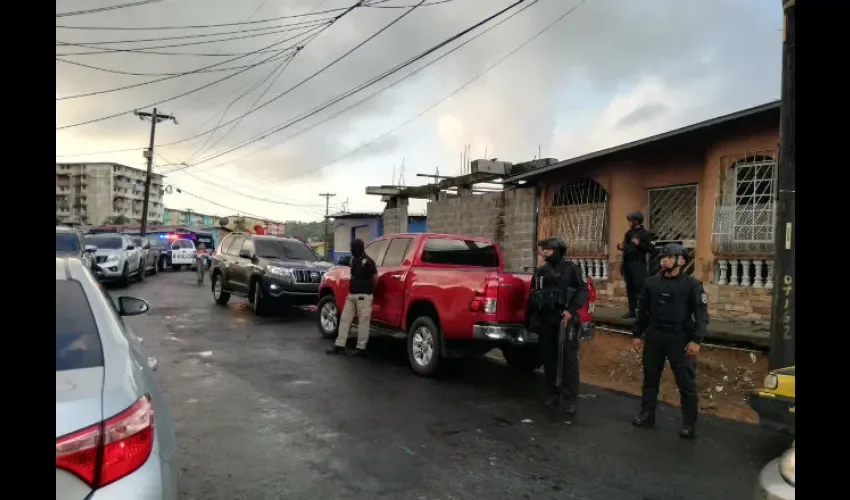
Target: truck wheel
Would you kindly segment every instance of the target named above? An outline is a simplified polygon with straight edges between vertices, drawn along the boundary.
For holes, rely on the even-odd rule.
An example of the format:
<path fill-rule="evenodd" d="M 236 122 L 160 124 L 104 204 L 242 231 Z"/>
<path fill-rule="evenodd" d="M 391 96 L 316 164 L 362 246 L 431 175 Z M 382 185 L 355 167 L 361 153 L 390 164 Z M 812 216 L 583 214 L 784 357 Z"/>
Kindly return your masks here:
<path fill-rule="evenodd" d="M 427 316 L 423 316 L 414 320 L 408 332 L 407 339 L 407 352 L 410 365 L 415 374 L 426 376 L 432 376 L 438 371 L 441 361 L 440 336 L 439 328 L 433 319 Z"/>
<path fill-rule="evenodd" d="M 325 338 L 332 339 L 338 335 L 339 319 L 339 312 L 336 303 L 336 298 L 332 294 L 323 296 L 317 305 L 318 317 L 317 323 L 320 334 Z"/>
<path fill-rule="evenodd" d="M 268 302 L 263 292 L 261 284 L 259 281 L 255 281 L 252 287 L 252 311 L 255 316 L 261 317 L 267 314 L 268 310 Z"/>
<path fill-rule="evenodd" d="M 221 273 L 217 272 L 212 276 L 212 289 L 214 300 L 217 304 L 222 305 L 226 305 L 230 298 L 230 293 L 223 289 L 223 281 Z"/>
<path fill-rule="evenodd" d="M 509 367 L 521 373 L 531 373 L 542 366 L 542 360 L 539 348 L 535 346 L 529 347 L 505 346 L 500 349 Z"/>

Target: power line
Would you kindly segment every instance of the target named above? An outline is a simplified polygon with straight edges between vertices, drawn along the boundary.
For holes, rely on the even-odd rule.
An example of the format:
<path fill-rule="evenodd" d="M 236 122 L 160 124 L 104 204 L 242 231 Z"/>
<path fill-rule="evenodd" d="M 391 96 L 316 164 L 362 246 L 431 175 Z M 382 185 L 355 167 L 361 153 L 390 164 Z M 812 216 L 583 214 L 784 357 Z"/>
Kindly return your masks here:
<path fill-rule="evenodd" d="M 126 90 L 169 80 L 198 73 L 200 70 L 204 70 L 220 66 L 223 64 L 247 57 L 254 54 L 249 53 L 245 55 L 223 61 L 194 70 L 188 72 L 180 73 L 130 85 L 103 90 L 77 94 L 61 97 L 57 97 L 56 101 L 67 100 L 88 97 Z M 225 80 L 266 63 L 278 56 L 269 56 L 259 62 L 247 65 L 240 70 L 232 74 L 218 80 L 212 83 L 217 83 Z M 307 31 L 275 42 L 272 46 L 296 39 L 304 35 L 323 27 L 319 26 Z M 296 44 L 279 50 L 284 51 L 294 48 L 298 51 L 298 45 L 296 41 Z"/>
<path fill-rule="evenodd" d="M 64 47 L 79 47 L 97 49 L 92 51 L 64 52 L 55 55 L 64 57 L 68 56 L 99 55 L 117 53 L 132 53 L 162 55 L 188 55 L 192 53 L 175 53 L 152 51 L 147 49 L 156 49 L 180 47 L 215 43 L 222 42 L 230 42 L 250 38 L 254 38 L 289 32 L 302 28 L 309 28 L 325 26 L 332 24 L 335 21 L 331 20 L 319 24 L 302 26 L 294 28 L 286 28 L 239 36 L 234 36 L 218 39 L 172 44 L 158 45 L 130 48 L 113 48 L 66 42 L 58 42 Z M 253 51 L 246 53 L 234 54 L 244 56 L 250 54 L 261 53 L 263 49 L 260 51 Z M 271 52 L 269 49 L 264 52 Z"/>
<path fill-rule="evenodd" d="M 202 86 L 166 99 L 139 107 L 150 107 L 174 100 L 199 91 L 207 88 L 246 71 L 248 69 L 242 69 L 225 77 L 206 84 Z M 129 111 L 122 111 L 122 112 L 93 119 L 78 123 L 57 128 L 56 130 L 60 130 L 85 125 L 102 121 L 120 116 L 127 113 Z M 334 23 L 353 10 L 362 0 L 355 4 L 343 13 L 335 18 L 328 26 Z M 284 42 L 282 40 L 264 48 L 270 48 Z"/>
<path fill-rule="evenodd" d="M 274 223 L 283 224 L 283 222 L 272 219 L 271 218 L 255 214 L 234 208 L 221 204 L 175 186 L 176 192 L 180 194 L 186 194 L 192 197 L 210 204 L 230 211 L 236 215 L 242 215 L 255 218 L 269 221 Z"/>
<path fill-rule="evenodd" d="M 365 39 L 346 52 L 298 83 L 258 106 L 229 121 L 219 126 L 225 126 L 237 120 L 239 120 L 263 108 L 293 91 L 335 65 L 343 59 L 362 47 L 408 15 L 417 8 L 414 6 L 401 15 L 396 18 L 382 28 Z M 215 131 L 217 128 L 215 127 L 206 131 L 184 139 L 163 145 L 168 146 L 189 141 L 201 136 Z M 421 4 L 425 0 L 420 0 Z"/>
<path fill-rule="evenodd" d="M 105 11 L 121 9 L 145 5 L 162 1 L 163 0 L 139 0 L 139 1 L 123 4 L 83 10 L 68 12 L 58 13 L 54 16 L 57 18 L 84 15 L 97 13 Z"/>
<path fill-rule="evenodd" d="M 243 156 L 239 158 L 240 160 L 286 141 L 307 132 L 369 100 L 404 81 L 475 40 L 508 21 L 536 4 L 540 0 L 533 1 L 497 23 L 491 26 L 443 54 L 397 80 L 381 88 L 360 100 L 342 109 L 322 120 L 308 127 Z M 298 117 L 278 130 L 282 130 L 311 116 L 376 82 L 384 76 L 380 76 L 361 84 L 357 87 L 339 95 L 334 99 L 314 108 Z M 389 75 L 401 69 L 423 56 L 419 55 L 385 72 L 384 75 Z M 230 162 L 224 162 L 203 171 L 208 171 L 225 165 Z M 179 168 L 168 173 L 172 173 L 183 168 Z"/>
<path fill-rule="evenodd" d="M 315 20 L 296 22 L 296 23 L 254 28 L 249 28 L 232 31 L 206 33 L 139 39 L 115 40 L 87 41 L 65 42 L 54 42 L 58 46 L 83 46 L 87 47 L 92 46 L 152 42 L 171 40 L 179 40 L 197 38 L 203 38 L 244 33 L 266 31 L 275 29 L 296 28 L 324 23 L 334 18 L 328 17 Z"/>
<path fill-rule="evenodd" d="M 168 173 L 170 173 L 201 164 L 225 155 L 254 143 L 283 130 L 312 116 L 351 95 L 395 73 L 434 52 L 501 15 L 527 0 L 518 0 L 485 19 L 458 33 L 420 54 L 372 79 L 326 103 L 292 120 L 288 123 L 272 129 L 256 137 L 228 150 L 204 159 L 191 165 L 183 166 Z M 530 6 L 540 0 L 532 0 Z"/>
<path fill-rule="evenodd" d="M 393 129 L 333 160 L 315 168 L 305 170 L 295 176 L 289 177 L 280 181 L 271 182 L 268 184 L 276 184 L 299 177 L 303 175 L 323 169 L 337 162 L 362 150 L 380 140 L 391 135 L 405 126 L 427 113 L 455 95 L 504 62 L 576 10 L 584 4 L 586 0 L 581 0 L 577 5 L 571 8 L 521 44 L 516 48 L 476 75 L 461 86 L 422 111 Z"/>
<path fill-rule="evenodd" d="M 181 76 L 187 73 L 150 73 L 128 72 L 81 63 L 56 57 L 56 61 L 66 64 L 82 67 L 93 70 L 114 74 L 133 76 Z M 238 66 L 230 66 L 222 68 L 210 69 L 200 69 L 192 71 L 195 73 L 208 73 L 230 71 L 243 68 L 252 67 L 254 65 L 242 65 Z M 289 55 L 285 52 L 291 49 L 279 49 L 282 51 L 272 58 L 259 64 L 261 65 L 272 63 Z"/>
<path fill-rule="evenodd" d="M 410 5 L 399 5 L 383 6 L 377 5 L 388 2 L 390 0 L 380 0 L 367 6 L 371 8 L 392 9 L 408 8 Z M 456 0 L 435 0 L 435 1 L 424 4 L 421 6 L 424 7 L 431 6 L 448 3 L 455 1 Z"/>

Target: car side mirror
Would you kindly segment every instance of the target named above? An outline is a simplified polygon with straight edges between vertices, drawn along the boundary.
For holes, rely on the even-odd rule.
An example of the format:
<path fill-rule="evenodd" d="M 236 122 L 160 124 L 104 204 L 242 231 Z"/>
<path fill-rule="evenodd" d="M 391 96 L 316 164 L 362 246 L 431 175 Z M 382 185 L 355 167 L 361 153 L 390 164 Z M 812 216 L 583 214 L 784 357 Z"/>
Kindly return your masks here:
<path fill-rule="evenodd" d="M 349 256 L 341 256 L 338 260 L 338 265 L 343 266 L 350 266 L 351 262 L 351 257 Z"/>
<path fill-rule="evenodd" d="M 240 250 L 238 255 L 240 258 L 251 259 L 252 257 L 252 255 L 250 251 L 248 250 Z"/>
<path fill-rule="evenodd" d="M 150 307 L 148 303 L 144 300 L 139 298 L 127 296 L 118 297 L 119 312 L 121 316 L 132 316 L 147 313 Z"/>
<path fill-rule="evenodd" d="M 97 247 L 94 245 L 85 245 L 84 250 L 85 253 L 93 253 L 97 251 Z"/>
<path fill-rule="evenodd" d="M 135 247 L 132 245 L 128 245 L 125 249 L 125 250 L 130 251 L 134 249 Z"/>

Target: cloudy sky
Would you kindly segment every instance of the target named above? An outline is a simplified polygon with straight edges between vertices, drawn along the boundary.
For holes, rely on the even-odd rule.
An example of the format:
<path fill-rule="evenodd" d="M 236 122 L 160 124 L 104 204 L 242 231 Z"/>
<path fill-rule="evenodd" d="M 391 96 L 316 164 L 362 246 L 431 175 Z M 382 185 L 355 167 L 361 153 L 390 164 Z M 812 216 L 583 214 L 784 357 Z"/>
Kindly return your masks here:
<path fill-rule="evenodd" d="M 471 156 L 524 162 L 537 156 L 568 158 L 777 99 L 780 91 L 781 9 L 773 0 L 527 0 L 486 27 L 529 4 L 534 4 L 487 33 L 393 87 L 330 119 L 334 114 L 409 73 L 484 29 L 479 29 L 405 69 L 305 119 L 294 120 L 512 4 L 515 0 L 430 0 L 335 65 L 291 91 L 283 94 L 406 12 L 408 8 L 378 8 L 416 5 L 420 0 L 370 0 L 330 25 L 326 24 L 356 0 L 163 0 L 136 7 L 56 18 L 56 82 L 56 161 L 110 161 L 142 168 L 150 125 L 133 116 L 132 111 L 164 100 L 159 110 L 177 116 L 178 124 L 163 122 L 157 129 L 156 171 L 167 174 L 167 182 L 185 193 L 166 195 L 166 206 L 222 215 L 237 212 L 282 220 L 318 220 L 324 212 L 323 192 L 336 193 L 331 209 L 381 210 L 380 199 L 365 195 L 365 186 L 397 183 L 403 171 L 405 185 L 424 183 L 417 173 L 460 174 L 463 146 L 470 145 Z M 57 14 L 127 3 L 132 0 L 61 0 Z M 580 2 L 579 7 L 531 43 L 461 90 L 457 90 Z M 142 30 L 136 28 L 175 26 L 181 29 Z M 260 21 L 315 12 L 313 16 Z M 232 25 L 207 28 L 181 28 L 214 24 Z M 113 115 L 118 116 L 84 125 L 74 125 Z M 413 207 L 424 213 L 423 201 Z"/>

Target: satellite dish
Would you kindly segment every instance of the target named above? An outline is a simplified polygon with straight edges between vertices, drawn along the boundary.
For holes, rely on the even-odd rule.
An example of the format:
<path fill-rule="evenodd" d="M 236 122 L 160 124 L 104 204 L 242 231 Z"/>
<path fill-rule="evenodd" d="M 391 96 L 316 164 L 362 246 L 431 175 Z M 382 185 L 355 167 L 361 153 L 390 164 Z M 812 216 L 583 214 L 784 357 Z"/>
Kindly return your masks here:
<path fill-rule="evenodd" d="M 229 219 L 226 217 L 221 217 L 218 222 L 221 227 L 227 226 L 229 222 Z"/>

